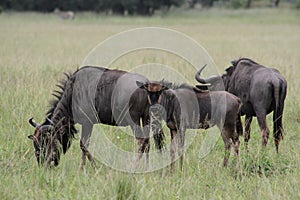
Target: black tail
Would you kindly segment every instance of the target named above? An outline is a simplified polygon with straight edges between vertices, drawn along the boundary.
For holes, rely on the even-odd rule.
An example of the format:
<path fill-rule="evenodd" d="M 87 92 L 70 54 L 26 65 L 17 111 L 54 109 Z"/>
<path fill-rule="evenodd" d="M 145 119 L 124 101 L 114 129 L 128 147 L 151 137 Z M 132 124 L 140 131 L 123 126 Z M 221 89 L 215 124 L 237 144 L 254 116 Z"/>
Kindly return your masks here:
<path fill-rule="evenodd" d="M 273 131 L 276 148 L 277 152 L 278 150 L 279 141 L 283 139 L 284 129 L 283 131 L 282 119 L 284 107 L 284 102 L 285 100 L 287 87 L 285 83 L 281 80 L 280 80 L 275 83 L 273 83 L 274 99 L 274 104 L 273 121 L 274 125 L 273 126 Z"/>
<path fill-rule="evenodd" d="M 236 130 L 239 136 L 243 136 L 243 127 L 241 117 L 241 115 L 239 111 L 237 122 L 236 120 Z"/>

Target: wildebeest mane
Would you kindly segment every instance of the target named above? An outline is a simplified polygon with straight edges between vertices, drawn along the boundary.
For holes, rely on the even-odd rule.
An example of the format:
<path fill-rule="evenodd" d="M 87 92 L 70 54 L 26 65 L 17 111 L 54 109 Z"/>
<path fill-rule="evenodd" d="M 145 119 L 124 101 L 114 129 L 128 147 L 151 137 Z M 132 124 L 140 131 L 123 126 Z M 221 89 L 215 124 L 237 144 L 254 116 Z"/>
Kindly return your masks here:
<path fill-rule="evenodd" d="M 56 99 L 51 100 L 50 103 L 50 108 L 47 112 L 46 114 L 49 119 L 51 119 L 53 115 L 53 113 L 57 106 L 60 101 L 61 100 L 66 87 L 66 84 L 72 74 L 70 73 L 64 73 L 64 75 L 68 78 L 59 81 L 59 84 L 56 84 L 57 88 L 58 86 L 58 90 L 54 90 L 52 94 L 55 98 Z"/>
<path fill-rule="evenodd" d="M 163 80 L 160 81 L 160 85 L 161 84 L 168 87 L 170 89 L 176 90 L 177 89 L 186 89 L 191 90 L 195 92 L 206 92 L 207 88 L 205 87 L 202 88 L 201 86 L 197 87 L 192 86 L 186 83 L 180 83 L 182 84 L 174 83 L 170 82 L 163 79 Z"/>
<path fill-rule="evenodd" d="M 54 90 L 52 95 L 56 98 L 50 102 L 50 108 L 46 114 L 48 118 L 53 121 L 55 125 L 55 129 L 60 129 L 60 131 L 55 131 L 53 134 L 60 133 L 58 138 L 62 146 L 64 154 L 68 150 L 71 144 L 72 139 L 74 139 L 75 135 L 78 131 L 76 130 L 72 110 L 72 105 L 73 85 L 75 81 L 77 72 L 86 68 L 96 68 L 102 71 L 106 71 L 110 69 L 101 67 L 91 66 L 86 66 L 79 68 L 73 73 L 64 73 L 67 79 L 63 79 L 56 85 L 58 89 Z M 59 112 L 59 116 L 54 116 L 54 112 Z M 49 123 L 47 119 L 44 124 Z"/>
<path fill-rule="evenodd" d="M 251 67 L 251 64 L 255 64 L 260 65 L 258 63 L 248 58 L 238 58 L 240 59 L 231 61 L 231 63 L 234 67 L 237 66 L 238 63 L 242 61 L 248 61 L 244 63 L 246 64 L 249 64 Z"/>

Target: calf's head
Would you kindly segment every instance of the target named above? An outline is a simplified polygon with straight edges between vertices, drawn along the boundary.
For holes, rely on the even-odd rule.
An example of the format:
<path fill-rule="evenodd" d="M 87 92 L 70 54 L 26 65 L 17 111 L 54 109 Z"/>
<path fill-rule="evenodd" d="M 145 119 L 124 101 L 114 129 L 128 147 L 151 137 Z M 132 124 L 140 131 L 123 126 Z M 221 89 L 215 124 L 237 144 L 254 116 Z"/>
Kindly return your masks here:
<path fill-rule="evenodd" d="M 168 89 L 169 89 L 168 86 L 161 84 L 163 83 L 157 82 L 153 82 L 145 83 L 138 81 L 136 81 L 137 86 L 142 89 L 145 89 L 147 91 L 148 95 L 148 101 L 151 106 L 155 105 L 156 104 L 160 104 L 161 102 L 163 90 L 164 91 Z"/>

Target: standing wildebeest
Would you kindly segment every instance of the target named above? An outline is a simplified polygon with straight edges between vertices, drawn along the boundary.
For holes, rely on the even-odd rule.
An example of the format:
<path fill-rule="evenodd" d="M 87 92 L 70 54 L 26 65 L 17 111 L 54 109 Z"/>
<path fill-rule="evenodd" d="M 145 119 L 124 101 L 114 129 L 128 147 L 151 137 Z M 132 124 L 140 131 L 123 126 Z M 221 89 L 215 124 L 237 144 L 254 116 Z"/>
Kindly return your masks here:
<path fill-rule="evenodd" d="M 72 11 L 61 11 L 60 9 L 56 8 L 55 7 L 54 13 L 60 17 L 62 19 L 72 19 L 72 21 L 75 17 L 75 13 Z"/>
<path fill-rule="evenodd" d="M 67 75 L 68 79 L 59 86 L 63 91 L 55 91 L 59 94 L 54 94 L 58 100 L 52 103 L 52 107 L 47 113 L 47 117 L 44 123 L 40 125 L 34 122 L 31 117 L 29 121 L 31 125 L 35 127 L 34 135 L 28 137 L 33 140 L 36 155 L 39 165 L 45 158 L 47 167 L 53 161 L 55 166 L 59 165 L 60 153 L 60 146 L 62 146 L 63 153 L 66 153 L 76 132 L 75 123 L 82 124 L 82 131 L 80 145 L 82 152 L 82 167 L 85 167 L 86 155 L 93 166 L 95 166 L 94 160 L 88 150 L 90 136 L 93 128 L 93 124 L 99 123 L 116 126 L 126 126 L 130 125 L 138 142 L 139 148 L 138 162 L 141 158 L 143 153 L 146 153 L 147 164 L 149 161 L 148 155 L 150 146 L 149 143 L 149 105 L 147 99 L 147 92 L 141 89 L 136 86 L 136 81 L 148 81 L 144 76 L 119 70 L 112 70 L 104 68 L 87 66 L 81 68 L 71 75 Z M 140 126 L 141 120 L 143 128 Z"/>
<path fill-rule="evenodd" d="M 201 71 L 205 68 L 199 70 L 195 77 L 198 82 L 203 83 L 211 83 L 211 90 L 219 90 L 221 85 L 225 85 L 225 90 L 239 97 L 242 102 L 241 115 L 246 115 L 245 122 L 245 142 L 247 143 L 250 138 L 250 134 L 252 118 L 256 116 L 262 133 L 262 142 L 263 146 L 266 146 L 270 132 L 266 122 L 266 115 L 273 111 L 274 135 L 276 150 L 278 153 L 279 143 L 282 138 L 283 140 L 283 133 L 282 118 L 287 89 L 287 83 L 285 79 L 278 70 L 265 67 L 247 58 L 242 58 L 232 62 L 232 66 L 226 69 L 226 73 L 221 76 L 214 76 L 207 79 L 200 78 Z"/>
<path fill-rule="evenodd" d="M 165 120 L 168 127 L 170 129 L 171 139 L 170 153 L 171 157 L 171 168 L 174 169 L 176 143 L 178 143 L 178 153 L 181 157 L 180 164 L 182 170 L 183 161 L 184 141 L 186 129 L 207 129 L 215 125 L 220 129 L 222 138 L 225 144 L 224 166 L 227 166 L 231 147 L 233 145 L 238 156 L 239 150 L 239 136 L 236 130 L 236 123 L 241 103 L 238 97 L 224 91 L 209 92 L 187 85 L 174 86 L 174 84 L 162 82 L 141 82 L 137 81 L 137 85 L 141 88 L 144 88 L 148 93 L 148 101 L 153 107 L 156 103 L 158 107 L 163 107 L 166 113 Z"/>

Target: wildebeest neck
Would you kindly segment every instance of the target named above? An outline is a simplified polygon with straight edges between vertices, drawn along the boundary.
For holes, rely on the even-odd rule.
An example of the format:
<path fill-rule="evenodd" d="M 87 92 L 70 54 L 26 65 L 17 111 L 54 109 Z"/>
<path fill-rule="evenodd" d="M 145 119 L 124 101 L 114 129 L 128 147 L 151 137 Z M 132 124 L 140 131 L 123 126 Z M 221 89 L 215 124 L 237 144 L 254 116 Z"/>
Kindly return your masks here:
<path fill-rule="evenodd" d="M 54 131 L 52 132 L 52 136 L 59 140 L 62 146 L 63 152 L 65 153 L 71 145 L 71 141 L 74 137 L 74 135 L 77 131 L 74 125 L 74 122 L 72 114 L 72 87 L 75 80 L 75 75 L 77 71 L 75 73 L 71 75 L 65 74 L 67 76 L 67 80 L 63 81 L 62 80 L 60 85 L 56 85 L 62 90 L 60 91 L 56 90 L 54 95 L 57 99 L 56 100 L 52 102 L 52 105 L 50 109 L 47 113 L 47 117 L 52 121 L 54 127 Z M 46 121 L 45 123 L 50 123 Z"/>

